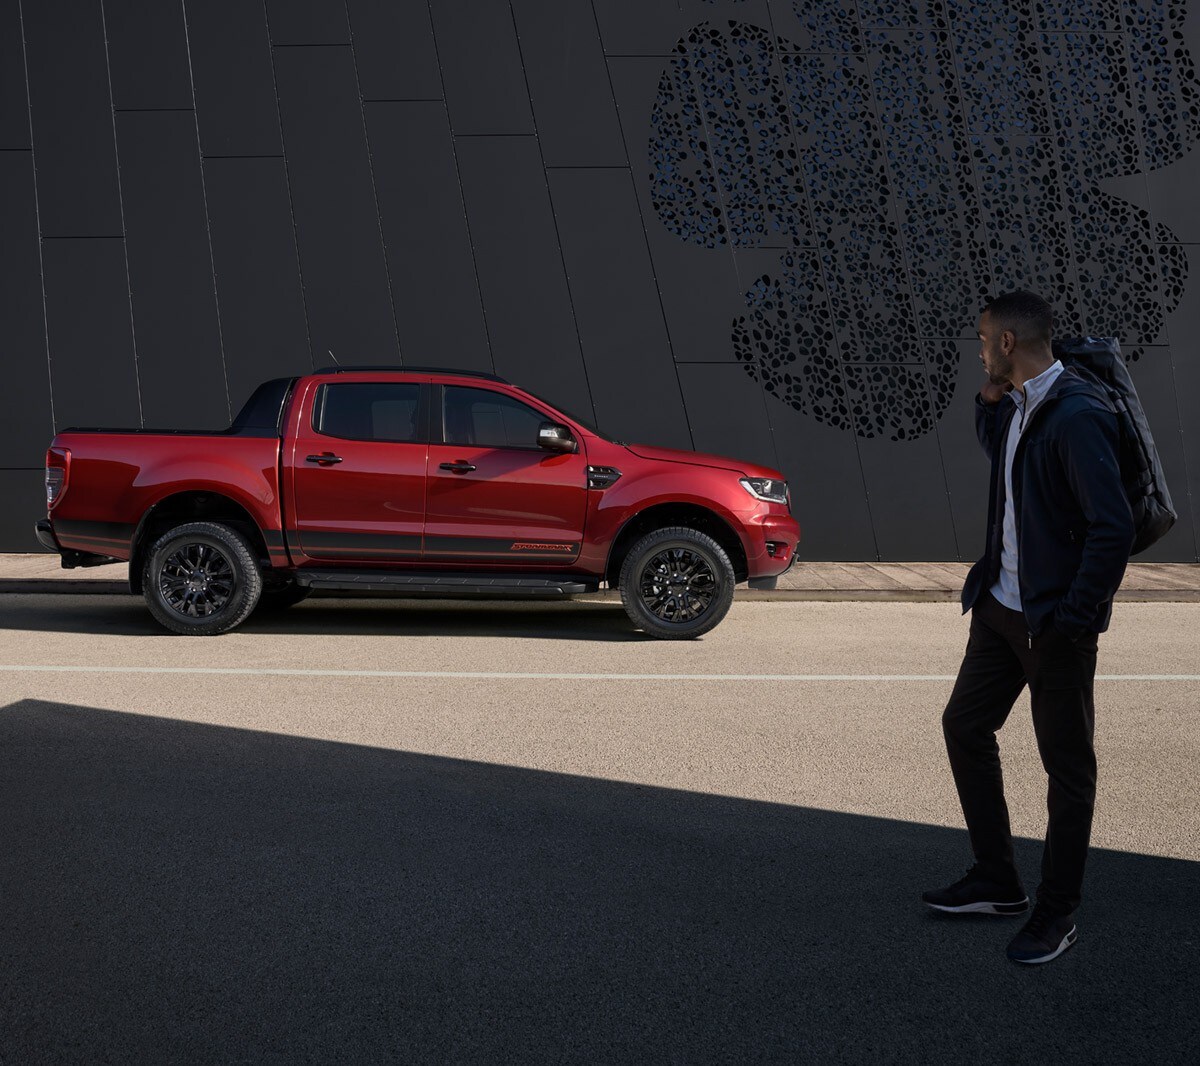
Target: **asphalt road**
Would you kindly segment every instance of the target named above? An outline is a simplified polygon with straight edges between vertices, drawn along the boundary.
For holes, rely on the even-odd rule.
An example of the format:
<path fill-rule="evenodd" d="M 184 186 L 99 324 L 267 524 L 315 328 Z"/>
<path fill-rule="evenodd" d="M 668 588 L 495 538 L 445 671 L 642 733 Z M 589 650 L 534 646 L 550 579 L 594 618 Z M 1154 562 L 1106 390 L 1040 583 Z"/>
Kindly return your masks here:
<path fill-rule="evenodd" d="M 1018 926 L 1004 919 L 939 919 L 923 911 L 920 890 L 956 879 L 971 861 L 941 743 L 939 718 L 967 633 L 953 604 L 735 603 L 728 620 L 701 642 L 643 640 L 615 603 L 494 606 L 315 600 L 217 639 L 179 638 L 158 631 L 138 601 L 107 597 L 4 595 L 0 613 L 0 1062 L 1041 1062 L 1192 1062 L 1200 1036 L 1200 939 L 1194 918 L 1200 894 L 1200 605 L 1121 603 L 1101 648 L 1097 698 L 1101 788 L 1078 946 L 1051 966 L 1023 969 L 1006 962 L 1002 948 Z M 1009 801 L 1028 889 L 1036 885 L 1045 789 L 1024 699 L 1002 735 Z"/>

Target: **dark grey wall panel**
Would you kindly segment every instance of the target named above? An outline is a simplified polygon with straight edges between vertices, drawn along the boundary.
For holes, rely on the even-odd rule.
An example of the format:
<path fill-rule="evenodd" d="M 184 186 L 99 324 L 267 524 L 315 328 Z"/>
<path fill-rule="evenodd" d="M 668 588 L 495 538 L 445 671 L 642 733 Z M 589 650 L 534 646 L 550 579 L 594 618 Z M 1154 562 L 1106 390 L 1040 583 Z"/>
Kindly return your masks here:
<path fill-rule="evenodd" d="M 0 148 L 9 195 L 0 211 L 5 351 L 19 353 L 20 408 L 0 419 L 0 439 L 25 467 L 39 465 L 52 399 L 75 421 L 181 421 L 168 407 L 178 366 L 202 371 L 206 423 L 222 423 L 260 380 L 340 359 L 495 369 L 628 435 L 776 463 L 795 483 L 807 558 L 976 557 L 982 549 L 988 471 L 973 434 L 972 401 L 979 380 L 974 324 L 983 295 L 1027 286 L 1052 300 L 1061 331 L 1119 334 L 1161 439 L 1164 460 L 1184 518 L 1148 558 L 1200 559 L 1200 438 L 1184 397 L 1200 394 L 1200 365 L 1188 344 L 1200 332 L 1194 187 L 1200 176 L 1200 1 L 850 3 L 834 0 L 23 0 L 0 0 Z M 49 371 L 46 350 L 30 173 L 36 175 L 49 307 Z M 193 92 L 201 151 L 186 134 Z"/>
<path fill-rule="evenodd" d="M 801 527 L 800 558 L 841 561 L 877 559 L 876 544 L 856 438 L 804 417 L 786 406 L 769 403 L 769 418 L 780 459 L 779 468 L 788 481 L 792 496 L 792 510 Z"/>
<path fill-rule="evenodd" d="M 53 431 L 42 303 L 41 273 L 35 203 L 33 162 L 30 151 L 1 151 L 0 156 L 0 288 L 0 321 L 3 325 L 3 369 L 6 381 L 0 396 L 0 450 L 9 465 L 39 465 Z"/>
<path fill-rule="evenodd" d="M 1129 368 L 1151 428 L 1173 498 L 1188 482 L 1188 472 L 1184 449 L 1184 437 L 1180 422 L 1179 395 L 1171 349 L 1166 347 L 1152 347 L 1137 350 L 1138 359 Z M 1180 518 L 1165 538 L 1137 557 L 1141 561 L 1167 561 L 1185 557 L 1196 541 L 1193 516 L 1185 499 L 1174 499 Z"/>
<path fill-rule="evenodd" d="M 984 553 L 985 545 L 990 469 L 987 458 L 977 439 L 974 420 L 975 398 L 984 379 L 978 357 L 980 343 L 963 341 L 957 343 L 960 355 L 957 379 L 951 402 L 938 424 L 938 437 L 941 448 L 941 462 L 945 472 L 954 524 L 961 559 L 972 562 Z"/>
<path fill-rule="evenodd" d="M 780 469 L 781 464 L 761 387 L 740 365 L 705 363 L 681 364 L 678 370 L 687 412 L 693 426 L 693 447 L 698 451 Z"/>
<path fill-rule="evenodd" d="M 418 0 L 398 3 L 393 0 L 348 0 L 347 6 L 362 95 L 367 100 L 430 100 L 442 98 L 442 82 L 428 6 Z"/>
<path fill-rule="evenodd" d="M 528 134 L 533 132 L 533 120 L 511 12 L 506 2 L 479 3 L 474 0 L 435 0 L 431 8 L 451 124 L 455 134 Z"/>
<path fill-rule="evenodd" d="M 123 232 L 101 1 L 41 0 L 23 6 L 37 175 L 42 236 L 121 236 Z"/>
<path fill-rule="evenodd" d="M 622 56 L 667 56 L 681 33 L 688 25 L 681 13 L 677 0 L 594 0 L 594 6 L 605 52 L 609 55 Z"/>
<path fill-rule="evenodd" d="M 230 414 L 221 349 L 201 171 L 194 115 L 189 111 L 136 111 L 117 114 L 118 139 L 126 204 L 127 245 L 135 329 L 139 357 L 142 412 L 147 425 L 168 427 L 219 428 L 228 424 Z"/>
<path fill-rule="evenodd" d="M 615 437 L 690 449 L 691 435 L 629 172 L 622 169 L 568 169 L 550 171 L 550 188 L 598 426 Z"/>
<path fill-rule="evenodd" d="M 133 428 L 141 425 L 136 364 L 130 314 L 124 240 L 119 238 L 63 238 L 43 240 L 44 282 L 56 431 L 71 425 Z"/>
<path fill-rule="evenodd" d="M 1190 510 L 1196 537 L 1196 549 L 1192 559 L 1200 561 L 1200 423 L 1193 398 L 1200 395 L 1200 359 L 1196 355 L 1195 338 L 1200 337 L 1200 301 L 1191 296 L 1168 316 L 1167 328 L 1171 342 L 1172 360 L 1183 441 L 1183 448 L 1187 483 L 1176 482 L 1170 486 L 1177 511 Z M 1191 245 L 1184 248 L 1191 263 L 1200 266 L 1200 245 Z"/>
<path fill-rule="evenodd" d="M 191 58 L 202 149 L 205 156 L 282 155 L 282 151 L 271 55 L 263 6 L 238 0 L 188 0 L 186 7 Z"/>
<path fill-rule="evenodd" d="M 275 51 L 278 86 L 312 349 L 322 359 L 329 348 L 342 363 L 396 363 L 399 355 L 374 191 L 351 50 L 347 47 L 282 48 Z"/>
<path fill-rule="evenodd" d="M 272 43 L 276 45 L 303 45 L 346 44 L 350 41 L 345 0 L 266 0 Z"/>
<path fill-rule="evenodd" d="M 620 56 L 664 56 L 669 54 L 683 34 L 698 23 L 705 22 L 715 23 L 735 19 L 767 27 L 771 24 L 767 3 L 763 0 L 593 0 L 606 54 Z"/>
<path fill-rule="evenodd" d="M 664 232 L 653 215 L 643 214 L 648 242 L 660 290 L 673 351 L 679 362 L 737 362 L 730 341 L 732 319 L 744 308 L 740 297 L 742 286 L 733 256 L 725 248 L 712 252 L 683 244 Z M 644 205 L 644 187 L 638 183 L 639 202 Z"/>
<path fill-rule="evenodd" d="M 0 492 L 7 505 L 0 509 L 0 544 L 5 552 L 40 552 L 45 550 L 36 539 L 33 530 L 34 523 L 46 515 L 46 506 L 44 482 L 44 466 L 36 469 L 0 469 Z"/>
<path fill-rule="evenodd" d="M 103 0 L 109 51 L 114 106 L 119 109 L 193 108 L 193 102 L 186 33 L 182 0 Z"/>
<path fill-rule="evenodd" d="M 1195 207 L 1195 194 L 1200 185 L 1200 152 L 1193 151 L 1178 162 L 1151 172 L 1145 176 L 1148 186 L 1150 207 L 1156 218 L 1163 222 L 1179 241 L 1194 243 L 1200 241 L 1200 214 Z"/>
<path fill-rule="evenodd" d="M 664 59 L 641 57 L 611 60 L 609 66 L 616 95 L 625 143 L 676 360 L 683 362 L 736 362 L 730 339 L 732 317 L 739 311 L 741 285 L 729 245 L 703 249 L 683 242 L 667 230 L 654 211 L 648 157 L 647 119 L 653 107 Z"/>
<path fill-rule="evenodd" d="M 303 373 L 312 369 L 285 170 L 283 160 L 269 159 L 209 159 L 203 163 L 229 392 L 232 407 L 236 412 L 258 384 L 271 378 Z"/>
<path fill-rule="evenodd" d="M 520 48 L 528 79 L 538 134 L 547 166 L 625 166 L 626 158 L 616 110 L 590 0 L 513 0 Z"/>
<path fill-rule="evenodd" d="M 475 247 L 483 303 L 497 373 L 584 414 L 592 409 L 551 206 L 535 138 L 514 137 L 470 137 L 457 142 L 467 214 Z"/>
<path fill-rule="evenodd" d="M 493 371 L 474 262 L 445 108 L 441 102 L 384 102 L 367 104 L 365 109 L 401 348 L 408 363 Z"/>
<path fill-rule="evenodd" d="M 937 432 L 897 443 L 885 437 L 860 438 L 857 443 L 879 557 L 894 560 L 953 560 L 959 557 L 946 481 L 942 469 Z M 875 374 L 885 374 L 892 383 L 885 387 L 894 392 L 890 401 L 898 410 L 895 417 L 910 420 L 931 417 L 931 400 L 927 390 L 922 396 L 906 376 L 898 379 L 892 367 L 860 367 L 847 369 L 853 410 L 863 410 L 880 391 L 859 381 Z"/>
<path fill-rule="evenodd" d="M 0 150 L 30 148 L 29 118 L 20 12 L 20 0 L 0 0 Z"/>

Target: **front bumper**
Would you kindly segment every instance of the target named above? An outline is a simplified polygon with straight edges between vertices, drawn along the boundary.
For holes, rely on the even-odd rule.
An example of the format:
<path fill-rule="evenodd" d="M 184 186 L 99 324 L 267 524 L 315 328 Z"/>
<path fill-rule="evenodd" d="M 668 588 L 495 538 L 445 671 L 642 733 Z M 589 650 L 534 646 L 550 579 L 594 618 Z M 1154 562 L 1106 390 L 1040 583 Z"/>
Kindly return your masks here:
<path fill-rule="evenodd" d="M 796 559 L 797 553 L 794 549 L 789 552 L 788 562 L 782 571 L 777 575 L 748 578 L 748 588 L 759 590 L 774 591 L 777 587 L 779 579 L 791 569 Z"/>
<path fill-rule="evenodd" d="M 746 518 L 743 524 L 744 541 L 747 541 L 747 579 L 750 589 L 773 590 L 780 576 L 788 571 L 794 563 L 800 539 L 800 527 L 793 516 L 769 508 Z"/>

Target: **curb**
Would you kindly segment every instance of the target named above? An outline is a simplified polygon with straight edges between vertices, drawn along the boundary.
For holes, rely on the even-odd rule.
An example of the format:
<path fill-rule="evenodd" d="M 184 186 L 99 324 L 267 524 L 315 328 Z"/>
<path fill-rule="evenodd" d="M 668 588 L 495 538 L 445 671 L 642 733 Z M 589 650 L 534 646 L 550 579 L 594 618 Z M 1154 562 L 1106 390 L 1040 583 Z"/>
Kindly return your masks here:
<path fill-rule="evenodd" d="M 92 594 L 115 595 L 130 595 L 128 580 L 54 578 L 50 579 L 31 579 L 0 579 L 0 593 L 43 595 L 85 595 Z"/>

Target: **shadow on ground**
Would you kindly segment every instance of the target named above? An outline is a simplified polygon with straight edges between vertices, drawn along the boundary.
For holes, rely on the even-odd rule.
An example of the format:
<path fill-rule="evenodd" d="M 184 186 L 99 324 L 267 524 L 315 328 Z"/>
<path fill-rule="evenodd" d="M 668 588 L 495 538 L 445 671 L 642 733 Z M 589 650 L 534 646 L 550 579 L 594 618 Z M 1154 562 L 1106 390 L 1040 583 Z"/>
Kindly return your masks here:
<path fill-rule="evenodd" d="M 1200 895 L 1200 863 L 1096 851 L 1078 947 L 1051 966 L 1021 970 L 1002 958 L 1012 922 L 937 920 L 915 903 L 923 883 L 957 877 L 966 848 L 963 833 L 928 826 L 26 700 L 0 709 L 0 1061 L 497 1062 L 1187 1061 L 1200 1035 L 1195 904 Z M 1032 875 L 1038 851 L 1026 842 L 1019 857 Z"/>
<path fill-rule="evenodd" d="M 255 612 L 236 632 L 264 634 L 329 635 L 494 637 L 500 633 L 507 639 L 553 639 L 636 642 L 654 639 L 635 629 L 620 602 L 568 601 L 518 603 L 472 600 L 329 598 L 316 596 L 289 610 Z M 5 598 L 0 616 L 0 628 L 28 631 L 133 636 L 173 636 L 154 620 L 140 597 L 100 596 L 24 596 Z"/>

